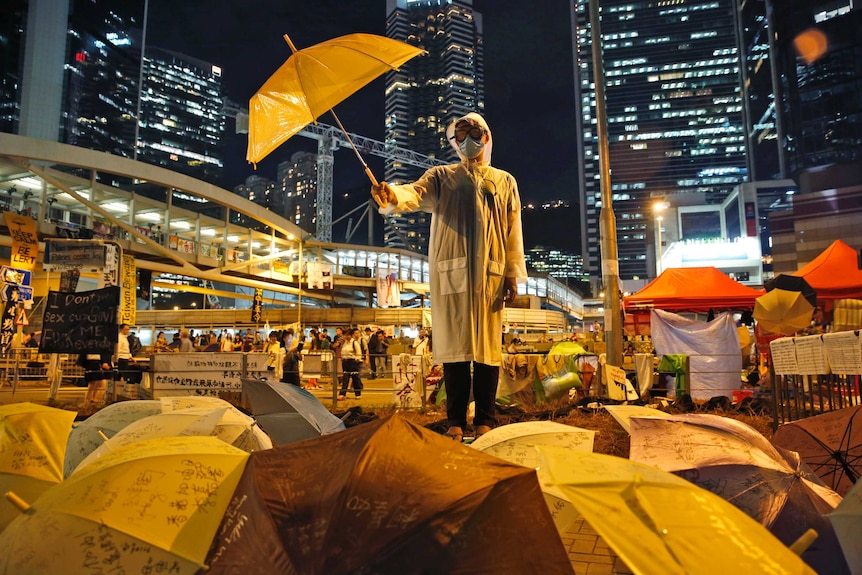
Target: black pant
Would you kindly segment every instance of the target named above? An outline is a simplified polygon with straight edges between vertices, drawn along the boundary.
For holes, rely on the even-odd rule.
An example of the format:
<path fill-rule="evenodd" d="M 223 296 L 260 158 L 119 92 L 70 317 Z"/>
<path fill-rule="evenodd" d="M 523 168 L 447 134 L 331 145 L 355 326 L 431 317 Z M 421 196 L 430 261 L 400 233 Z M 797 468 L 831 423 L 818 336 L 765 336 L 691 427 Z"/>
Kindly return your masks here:
<path fill-rule="evenodd" d="M 129 359 L 119 358 L 117 360 L 117 365 L 120 377 L 130 384 L 139 384 L 142 380 L 142 369 L 137 365 L 131 364 Z"/>
<path fill-rule="evenodd" d="M 444 381 L 446 394 L 447 416 L 449 426 L 465 428 L 471 390 L 471 385 L 475 404 L 474 426 L 486 425 L 492 427 L 496 424 L 496 394 L 499 377 L 499 367 L 472 361 L 473 370 L 472 379 L 470 374 L 471 362 L 444 363 Z"/>
<path fill-rule="evenodd" d="M 361 361 L 353 359 L 342 359 L 342 365 L 343 373 L 341 391 L 342 396 L 346 395 L 349 383 L 352 381 L 353 385 L 353 389 L 356 397 L 360 397 L 363 386 L 359 373 L 361 365 Z"/>

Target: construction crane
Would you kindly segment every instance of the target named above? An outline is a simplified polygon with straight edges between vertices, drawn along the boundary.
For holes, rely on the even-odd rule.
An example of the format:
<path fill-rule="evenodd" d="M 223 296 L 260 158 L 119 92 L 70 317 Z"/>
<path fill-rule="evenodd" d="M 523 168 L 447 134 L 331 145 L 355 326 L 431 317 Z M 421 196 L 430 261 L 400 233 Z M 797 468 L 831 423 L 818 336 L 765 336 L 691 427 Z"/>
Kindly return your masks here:
<path fill-rule="evenodd" d="M 308 125 L 298 134 L 318 141 L 317 161 L 317 199 L 315 236 L 319 241 L 330 242 L 332 235 L 333 181 L 334 150 L 350 147 L 350 143 L 339 127 L 321 123 Z M 425 168 L 446 164 L 445 161 L 413 151 L 395 147 L 380 141 L 355 134 L 349 133 L 350 139 L 363 154 L 370 154 L 407 165 Z M 236 133 L 248 133 L 248 111 L 225 107 L 225 112 L 236 117 Z"/>

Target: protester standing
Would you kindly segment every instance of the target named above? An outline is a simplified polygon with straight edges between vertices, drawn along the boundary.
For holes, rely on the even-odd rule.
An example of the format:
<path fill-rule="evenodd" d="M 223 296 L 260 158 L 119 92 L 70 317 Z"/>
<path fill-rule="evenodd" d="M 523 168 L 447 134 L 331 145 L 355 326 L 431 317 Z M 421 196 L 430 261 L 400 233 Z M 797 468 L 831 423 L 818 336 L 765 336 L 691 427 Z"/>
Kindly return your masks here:
<path fill-rule="evenodd" d="M 363 387 L 360 375 L 360 371 L 363 361 L 363 355 L 360 331 L 356 327 L 345 340 L 341 347 L 342 367 L 343 373 L 341 391 L 338 400 L 346 400 L 346 396 L 348 385 L 352 382 L 353 390 L 356 398 L 360 398 Z"/>
<path fill-rule="evenodd" d="M 438 337 L 434 352 L 436 362 L 443 363 L 449 425 L 447 435 L 459 441 L 463 438 L 471 389 L 477 405 L 473 422 L 477 436 L 486 433 L 496 424 L 495 400 L 502 357 L 501 347 L 504 303 L 512 302 L 517 294 L 517 283 L 527 278 L 523 246 L 520 199 L 515 177 L 491 166 L 492 135 L 488 124 L 479 114 L 469 113 L 447 126 L 446 137 L 461 159 L 460 163 L 429 168 L 415 183 L 391 186 L 384 182 L 372 187 L 372 195 L 381 207 L 380 213 L 425 211 L 432 214 L 429 250 L 432 325 Z"/>

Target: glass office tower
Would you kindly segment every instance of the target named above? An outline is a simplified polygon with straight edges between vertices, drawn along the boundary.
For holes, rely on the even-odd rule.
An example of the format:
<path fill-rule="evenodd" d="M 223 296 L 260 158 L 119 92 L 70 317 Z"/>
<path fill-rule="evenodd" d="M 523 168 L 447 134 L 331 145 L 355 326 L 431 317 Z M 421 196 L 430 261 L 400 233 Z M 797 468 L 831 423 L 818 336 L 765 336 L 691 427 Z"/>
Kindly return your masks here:
<path fill-rule="evenodd" d="M 658 200 L 674 203 L 674 196 L 698 197 L 705 204 L 719 204 L 735 186 L 747 179 L 745 136 L 735 13 L 736 0 L 635 2 L 622 0 L 601 0 L 601 12 L 612 198 L 617 227 L 619 274 L 621 279 L 645 278 L 654 273 L 649 255 L 655 249 L 653 204 Z M 599 161 L 588 0 L 577 0 L 572 11 L 576 96 L 579 102 L 581 146 L 580 165 L 583 245 L 593 281 L 601 277 L 599 221 L 601 202 Z"/>
<path fill-rule="evenodd" d="M 482 24 L 480 14 L 473 10 L 471 0 L 387 0 L 387 36 L 421 47 L 428 52 L 409 61 L 398 71 L 389 73 L 386 78 L 385 125 L 385 140 L 387 144 L 449 161 L 457 161 L 457 156 L 446 141 L 445 128 L 450 121 L 472 111 L 482 113 L 484 108 Z M 386 245 L 427 253 L 431 215 L 421 212 L 392 216 L 387 221 L 384 239 Z M 425 170 L 390 160 L 386 163 L 385 180 L 391 183 L 403 183 L 416 179 Z"/>

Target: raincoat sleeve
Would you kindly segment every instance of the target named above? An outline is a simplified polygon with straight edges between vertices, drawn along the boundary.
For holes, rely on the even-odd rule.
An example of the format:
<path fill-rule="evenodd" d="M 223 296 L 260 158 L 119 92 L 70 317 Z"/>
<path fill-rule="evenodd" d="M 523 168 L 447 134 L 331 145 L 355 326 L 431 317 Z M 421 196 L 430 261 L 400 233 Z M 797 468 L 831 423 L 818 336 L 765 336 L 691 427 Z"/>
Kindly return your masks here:
<path fill-rule="evenodd" d="M 390 188 L 397 198 L 397 205 L 380 208 L 379 213 L 386 215 L 393 213 L 423 211 L 432 212 L 439 196 L 440 184 L 440 176 L 434 168 L 428 170 L 415 182 L 408 184 L 390 184 Z"/>
<path fill-rule="evenodd" d="M 521 204 L 516 180 L 512 176 L 512 191 L 509 202 L 508 211 L 508 234 L 506 242 L 506 265 L 504 275 L 508 277 L 515 277 L 519 283 L 524 283 L 528 277 L 524 254 L 521 209 Z"/>

